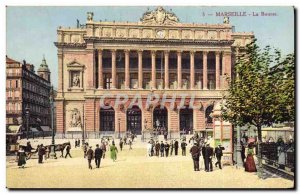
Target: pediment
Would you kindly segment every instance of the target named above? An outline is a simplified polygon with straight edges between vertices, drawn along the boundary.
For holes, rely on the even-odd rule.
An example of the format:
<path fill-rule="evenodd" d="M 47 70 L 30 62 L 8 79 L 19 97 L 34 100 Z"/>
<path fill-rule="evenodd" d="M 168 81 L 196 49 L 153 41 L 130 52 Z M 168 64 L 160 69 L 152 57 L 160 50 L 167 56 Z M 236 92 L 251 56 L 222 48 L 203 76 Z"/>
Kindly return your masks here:
<path fill-rule="evenodd" d="M 73 60 L 73 61 L 67 64 L 67 67 L 79 67 L 84 68 L 82 67 L 86 66 L 76 61 L 76 59 Z"/>

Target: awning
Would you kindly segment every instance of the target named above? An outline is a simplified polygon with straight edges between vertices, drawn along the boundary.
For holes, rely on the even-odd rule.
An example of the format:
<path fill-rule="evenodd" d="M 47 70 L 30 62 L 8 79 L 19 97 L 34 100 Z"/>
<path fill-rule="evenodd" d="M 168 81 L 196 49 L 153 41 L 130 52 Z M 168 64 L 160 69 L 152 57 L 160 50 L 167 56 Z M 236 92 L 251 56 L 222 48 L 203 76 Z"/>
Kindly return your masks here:
<path fill-rule="evenodd" d="M 9 127 L 10 133 L 16 133 L 20 132 L 20 127 L 21 129 L 22 125 L 10 125 Z"/>
<path fill-rule="evenodd" d="M 53 130 L 48 126 L 41 126 L 41 128 L 44 132 L 51 131 Z"/>

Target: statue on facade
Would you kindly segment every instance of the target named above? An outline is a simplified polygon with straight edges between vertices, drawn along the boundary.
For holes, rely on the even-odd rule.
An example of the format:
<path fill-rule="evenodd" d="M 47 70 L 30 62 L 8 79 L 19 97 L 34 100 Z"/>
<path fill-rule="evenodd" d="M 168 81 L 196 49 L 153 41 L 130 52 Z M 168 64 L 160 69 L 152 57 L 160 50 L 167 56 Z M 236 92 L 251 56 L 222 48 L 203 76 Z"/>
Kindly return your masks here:
<path fill-rule="evenodd" d="M 76 74 L 73 78 L 73 85 L 71 86 L 76 87 L 80 87 L 80 80 L 78 74 Z"/>
<path fill-rule="evenodd" d="M 80 111 L 76 108 L 72 110 L 70 125 L 70 127 L 81 127 L 81 120 Z"/>
<path fill-rule="evenodd" d="M 92 21 L 93 19 L 93 14 L 94 16 L 93 12 L 87 12 L 87 19 L 88 21 Z"/>
<path fill-rule="evenodd" d="M 158 7 L 157 9 L 152 11 L 148 11 L 144 13 L 142 19 L 141 17 L 141 21 L 143 24 L 147 24 L 151 25 L 155 24 L 164 25 L 162 24 L 168 25 L 172 25 L 178 23 L 179 21 L 178 17 L 175 14 L 171 12 L 166 11 L 163 7 Z"/>
<path fill-rule="evenodd" d="M 227 16 L 225 16 L 223 20 L 224 25 L 225 24 L 229 24 L 229 17 Z"/>

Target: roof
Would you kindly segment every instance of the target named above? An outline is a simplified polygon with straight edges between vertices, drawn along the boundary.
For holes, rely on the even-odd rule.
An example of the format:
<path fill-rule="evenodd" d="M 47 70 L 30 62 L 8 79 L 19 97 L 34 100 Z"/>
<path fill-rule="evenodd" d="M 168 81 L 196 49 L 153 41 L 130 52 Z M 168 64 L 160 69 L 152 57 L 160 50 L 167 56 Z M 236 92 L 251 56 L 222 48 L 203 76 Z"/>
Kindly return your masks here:
<path fill-rule="evenodd" d="M 17 61 L 6 56 L 6 63 L 10 64 L 15 63 L 21 63 Z"/>

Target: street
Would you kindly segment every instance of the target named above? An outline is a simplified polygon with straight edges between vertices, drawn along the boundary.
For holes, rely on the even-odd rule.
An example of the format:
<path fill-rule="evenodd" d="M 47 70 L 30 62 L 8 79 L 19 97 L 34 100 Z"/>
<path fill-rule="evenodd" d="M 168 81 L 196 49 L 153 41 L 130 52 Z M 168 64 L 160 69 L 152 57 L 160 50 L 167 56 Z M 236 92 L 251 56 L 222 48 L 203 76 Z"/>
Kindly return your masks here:
<path fill-rule="evenodd" d="M 133 146 L 133 150 L 129 150 L 127 145 L 124 150 L 118 154 L 117 162 L 112 162 L 108 151 L 104 160 L 102 158 L 100 169 L 95 168 L 95 164 L 93 160 L 93 170 L 88 169 L 88 164 L 87 160 L 83 158 L 83 151 L 79 148 L 71 149 L 72 158 L 47 159 L 44 164 L 38 164 L 37 158 L 28 160 L 25 169 L 19 169 L 16 162 L 14 162 L 14 157 L 7 158 L 7 187 L 10 188 L 247 188 L 292 188 L 295 182 L 275 176 L 264 180 L 258 178 L 256 173 L 247 173 L 242 169 L 238 169 L 234 166 L 224 166 L 222 171 L 214 167 L 214 172 L 204 172 L 203 159 L 200 160 L 200 172 L 194 172 L 192 160 L 189 154 L 185 157 L 181 155 L 181 149 L 178 156 L 173 156 L 166 158 L 146 157 L 146 148 L 137 147 Z M 61 154 L 57 153 L 58 157 Z"/>

